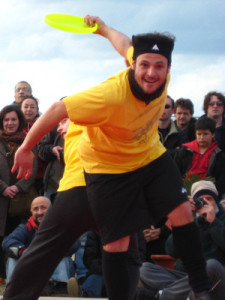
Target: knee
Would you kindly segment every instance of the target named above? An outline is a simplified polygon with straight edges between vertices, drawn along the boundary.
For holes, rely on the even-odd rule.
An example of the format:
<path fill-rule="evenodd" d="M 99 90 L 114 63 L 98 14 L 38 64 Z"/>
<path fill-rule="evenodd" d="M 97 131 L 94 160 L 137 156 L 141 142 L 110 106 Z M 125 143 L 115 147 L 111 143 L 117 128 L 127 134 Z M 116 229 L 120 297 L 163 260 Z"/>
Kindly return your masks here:
<path fill-rule="evenodd" d="M 125 237 L 119 240 L 111 242 L 112 243 L 105 244 L 103 245 L 103 249 L 107 252 L 126 252 L 128 250 L 129 244 L 129 236 L 128 236 L 126 237 Z"/>
<path fill-rule="evenodd" d="M 172 211 L 168 214 L 168 218 L 171 222 L 173 226 L 180 226 L 185 225 L 194 221 L 192 210 L 189 201 L 186 201 L 178 206 Z"/>
<path fill-rule="evenodd" d="M 224 268 L 220 263 L 220 262 L 215 259 L 210 259 L 208 260 L 207 261 L 207 266 L 206 264 L 207 273 L 209 277 L 212 277 L 220 271 L 221 268 L 221 266 L 224 274 Z"/>

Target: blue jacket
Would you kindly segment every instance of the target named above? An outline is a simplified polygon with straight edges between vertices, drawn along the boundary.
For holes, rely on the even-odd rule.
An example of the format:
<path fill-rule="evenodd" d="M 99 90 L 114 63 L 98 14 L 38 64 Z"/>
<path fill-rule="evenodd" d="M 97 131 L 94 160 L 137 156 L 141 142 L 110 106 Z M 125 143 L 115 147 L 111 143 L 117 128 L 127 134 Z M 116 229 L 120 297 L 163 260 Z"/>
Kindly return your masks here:
<path fill-rule="evenodd" d="M 19 258 L 22 254 L 25 249 L 28 248 L 35 235 L 37 231 L 39 226 L 34 220 L 32 216 L 28 219 L 28 220 L 26 224 L 22 224 L 18 225 L 14 231 L 3 239 L 2 246 L 3 250 L 5 253 L 7 257 L 15 258 Z M 70 256 L 76 251 L 77 251 L 80 246 L 80 245 L 79 241 L 74 243 L 74 244 L 70 250 L 66 255 L 66 256 Z"/>

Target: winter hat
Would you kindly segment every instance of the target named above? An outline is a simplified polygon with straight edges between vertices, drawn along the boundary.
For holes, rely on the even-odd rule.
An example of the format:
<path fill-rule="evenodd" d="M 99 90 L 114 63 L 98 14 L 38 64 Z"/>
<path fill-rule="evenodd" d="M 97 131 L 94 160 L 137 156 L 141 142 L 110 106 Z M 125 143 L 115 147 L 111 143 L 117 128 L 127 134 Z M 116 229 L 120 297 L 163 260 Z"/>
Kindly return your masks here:
<path fill-rule="evenodd" d="M 201 196 L 204 195 L 210 195 L 214 198 L 217 203 L 219 203 L 218 192 L 215 185 L 212 181 L 201 180 L 196 182 L 192 185 L 191 191 L 191 195 L 193 198 L 195 200 Z"/>

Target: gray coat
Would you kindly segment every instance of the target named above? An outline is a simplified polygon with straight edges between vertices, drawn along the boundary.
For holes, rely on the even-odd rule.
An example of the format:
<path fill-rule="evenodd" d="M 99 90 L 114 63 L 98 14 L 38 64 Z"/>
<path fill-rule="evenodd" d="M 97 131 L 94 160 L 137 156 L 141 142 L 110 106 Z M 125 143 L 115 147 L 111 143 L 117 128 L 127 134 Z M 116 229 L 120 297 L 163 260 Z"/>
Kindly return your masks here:
<path fill-rule="evenodd" d="M 9 204 L 9 198 L 4 197 L 2 193 L 3 193 L 6 188 L 10 185 L 10 172 L 11 172 L 8 161 L 6 153 L 6 150 L 0 138 L 0 236 L 4 236 L 6 223 Z M 18 180 L 15 184 L 18 188 L 19 190 L 26 193 L 33 184 L 34 183 L 37 172 L 37 156 L 35 153 L 35 157 L 33 167 L 33 173 L 31 177 L 27 180 L 23 178 Z"/>

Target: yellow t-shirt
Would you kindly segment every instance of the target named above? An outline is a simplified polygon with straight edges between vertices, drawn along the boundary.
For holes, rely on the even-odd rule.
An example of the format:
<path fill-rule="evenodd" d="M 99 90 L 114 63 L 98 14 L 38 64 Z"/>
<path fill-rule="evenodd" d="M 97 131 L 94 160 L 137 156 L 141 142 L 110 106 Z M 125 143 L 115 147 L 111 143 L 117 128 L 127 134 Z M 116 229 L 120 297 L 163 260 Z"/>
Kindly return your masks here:
<path fill-rule="evenodd" d="M 64 149 L 64 155 L 65 167 L 63 176 L 61 180 L 60 181 L 58 191 L 64 191 L 75 187 L 82 186 L 86 186 L 85 178 L 84 177 L 83 166 L 80 160 L 79 155 L 77 150 L 81 135 L 83 130 L 83 127 L 70 122 L 70 124 L 65 138 Z"/>
<path fill-rule="evenodd" d="M 128 79 L 129 67 L 111 77 L 97 86 L 77 94 L 67 97 L 63 99 L 70 119 L 75 123 L 80 125 L 85 126 L 80 141 L 79 149 L 78 149 L 85 171 L 89 173 L 122 173 L 135 170 L 153 161 L 163 154 L 165 150 L 159 139 L 158 130 L 158 119 L 162 115 L 167 94 L 167 88 L 170 77 L 169 73 L 167 76 L 166 85 L 162 95 L 151 102 L 147 105 L 132 94 Z"/>

